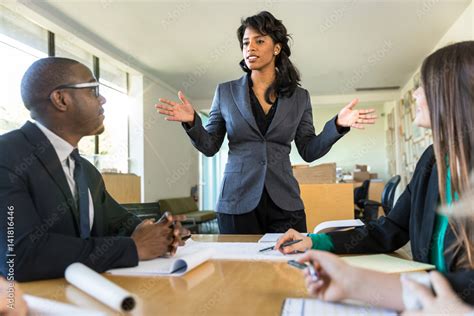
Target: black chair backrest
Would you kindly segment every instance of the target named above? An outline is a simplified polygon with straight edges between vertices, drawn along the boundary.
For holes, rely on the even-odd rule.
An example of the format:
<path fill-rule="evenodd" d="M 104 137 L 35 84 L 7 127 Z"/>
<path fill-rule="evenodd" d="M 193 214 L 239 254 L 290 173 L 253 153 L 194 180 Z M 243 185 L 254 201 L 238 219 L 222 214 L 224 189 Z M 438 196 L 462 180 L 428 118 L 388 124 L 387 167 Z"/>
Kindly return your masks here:
<path fill-rule="evenodd" d="M 369 199 L 368 198 L 369 188 L 370 184 L 370 180 L 365 180 L 360 187 L 355 188 L 354 191 L 354 204 L 358 206 L 358 207 L 362 209 L 364 207 L 362 203 L 359 203 L 360 201 Z"/>
<path fill-rule="evenodd" d="M 389 213 L 387 212 L 392 209 L 394 201 L 395 192 L 397 187 L 400 182 L 401 178 L 398 174 L 389 180 L 385 186 L 382 195 L 381 202 L 384 207 L 384 210 L 386 207 L 388 211 L 385 213 Z"/>

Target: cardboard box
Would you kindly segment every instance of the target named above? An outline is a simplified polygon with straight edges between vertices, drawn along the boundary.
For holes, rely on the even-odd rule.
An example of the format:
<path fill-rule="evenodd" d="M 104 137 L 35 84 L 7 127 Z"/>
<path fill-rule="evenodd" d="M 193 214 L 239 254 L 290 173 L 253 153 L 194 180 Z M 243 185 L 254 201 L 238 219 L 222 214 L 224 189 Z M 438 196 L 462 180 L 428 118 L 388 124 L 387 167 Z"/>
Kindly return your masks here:
<path fill-rule="evenodd" d="M 370 179 L 370 173 L 366 171 L 354 171 L 353 174 L 353 181 L 356 182 L 362 182 Z"/>
<path fill-rule="evenodd" d="M 336 183 L 336 163 L 330 163 L 328 164 L 323 164 L 312 167 L 304 168 L 293 168 L 293 173 L 295 177 L 299 184 L 315 184 Z"/>
<path fill-rule="evenodd" d="M 356 170 L 364 172 L 367 172 L 367 165 L 360 165 L 356 164 L 355 167 Z"/>
<path fill-rule="evenodd" d="M 370 173 L 370 179 L 378 179 L 378 173 Z"/>

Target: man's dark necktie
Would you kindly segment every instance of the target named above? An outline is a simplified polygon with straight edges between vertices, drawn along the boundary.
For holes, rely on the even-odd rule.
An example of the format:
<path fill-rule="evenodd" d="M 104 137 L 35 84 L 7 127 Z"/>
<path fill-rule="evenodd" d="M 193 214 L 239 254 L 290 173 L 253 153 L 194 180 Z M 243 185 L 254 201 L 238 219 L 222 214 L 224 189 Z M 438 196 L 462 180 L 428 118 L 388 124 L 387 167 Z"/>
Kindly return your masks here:
<path fill-rule="evenodd" d="M 89 198 L 88 187 L 86 178 L 80 155 L 77 148 L 73 150 L 70 156 L 75 161 L 74 178 L 76 184 L 78 192 L 78 197 L 80 217 L 80 234 L 82 239 L 90 238 L 90 230 L 89 207 Z"/>

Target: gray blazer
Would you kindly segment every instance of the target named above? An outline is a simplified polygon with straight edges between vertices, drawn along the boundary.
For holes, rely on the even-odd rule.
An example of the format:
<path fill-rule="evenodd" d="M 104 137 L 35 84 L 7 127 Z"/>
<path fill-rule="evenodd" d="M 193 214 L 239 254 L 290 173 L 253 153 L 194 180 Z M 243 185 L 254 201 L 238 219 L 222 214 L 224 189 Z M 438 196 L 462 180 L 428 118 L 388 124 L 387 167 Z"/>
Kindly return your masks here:
<path fill-rule="evenodd" d="M 195 115 L 195 124 L 191 129 L 183 125 L 193 144 L 200 152 L 210 157 L 218 152 L 227 132 L 229 143 L 228 161 L 225 169 L 216 211 L 229 214 L 243 214 L 252 211 L 258 204 L 265 185 L 270 197 L 280 208 L 290 211 L 305 209 L 300 194 L 299 186 L 293 175 L 289 156 L 291 149 L 291 143 L 294 139 L 300 155 L 306 162 L 311 162 L 325 155 L 336 141 L 344 135 L 337 130 L 334 118 L 327 122 L 321 134 L 315 135 L 312 117 L 312 108 L 308 91 L 299 87 L 291 97 L 280 97 L 274 118 L 265 135 L 262 135 L 256 123 L 250 104 L 247 75 L 243 75 L 240 79 L 220 84 L 217 87 L 209 116 L 208 124 L 204 128 L 198 115 Z"/>

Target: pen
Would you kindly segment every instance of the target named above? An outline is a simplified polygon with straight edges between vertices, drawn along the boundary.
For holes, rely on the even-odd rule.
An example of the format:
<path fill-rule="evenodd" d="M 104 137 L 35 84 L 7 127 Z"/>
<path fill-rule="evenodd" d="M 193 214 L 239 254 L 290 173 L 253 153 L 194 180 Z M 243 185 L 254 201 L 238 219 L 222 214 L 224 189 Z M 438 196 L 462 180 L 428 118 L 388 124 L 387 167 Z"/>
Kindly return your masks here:
<path fill-rule="evenodd" d="M 313 262 L 311 259 L 309 262 L 308 268 L 310 277 L 312 282 L 316 282 L 319 278 L 318 274 L 315 268 L 314 267 Z"/>
<path fill-rule="evenodd" d="M 168 219 L 166 218 L 171 214 L 167 211 L 163 213 L 159 220 L 154 223 L 159 224 L 164 222 Z M 169 227 L 173 229 L 174 229 L 175 221 L 173 221 Z"/>
<path fill-rule="evenodd" d="M 156 223 L 160 223 L 164 222 L 167 218 L 168 214 L 168 212 L 164 212 L 158 221 L 156 221 Z"/>
<path fill-rule="evenodd" d="M 283 243 L 281 246 L 281 248 L 283 248 L 297 243 L 302 241 L 302 239 L 298 239 L 296 240 L 295 240 Z M 263 252 L 271 250 L 276 250 L 274 245 L 270 247 L 264 248 L 260 250 L 259 251 L 259 252 Z"/>

